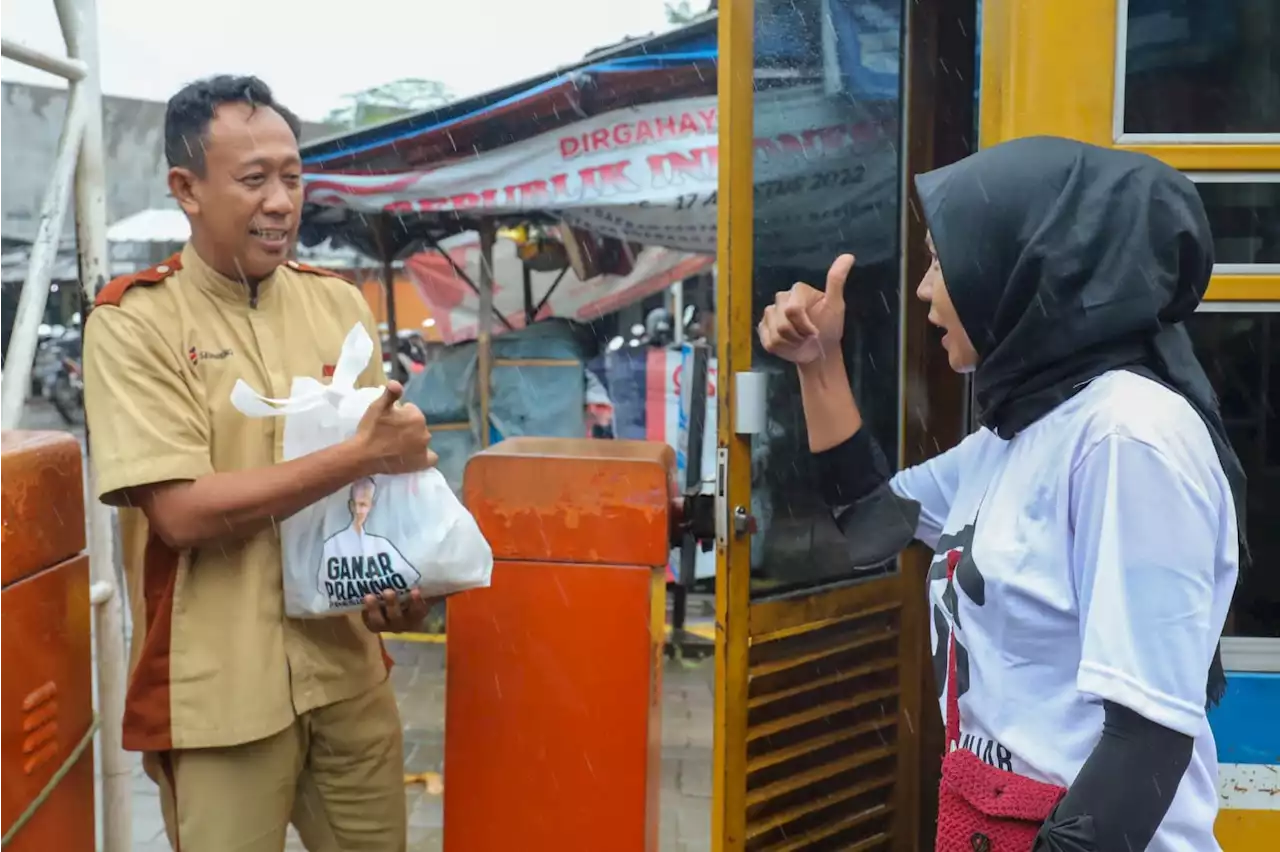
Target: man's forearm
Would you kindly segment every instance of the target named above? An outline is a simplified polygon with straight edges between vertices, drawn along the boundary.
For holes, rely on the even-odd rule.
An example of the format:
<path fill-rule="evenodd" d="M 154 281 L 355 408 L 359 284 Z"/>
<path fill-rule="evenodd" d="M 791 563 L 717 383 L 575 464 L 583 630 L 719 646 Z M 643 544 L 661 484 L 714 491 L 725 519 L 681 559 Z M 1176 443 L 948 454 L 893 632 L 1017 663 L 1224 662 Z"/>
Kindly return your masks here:
<path fill-rule="evenodd" d="M 289 517 L 370 473 L 370 463 L 353 440 L 302 457 L 265 468 L 211 474 L 194 481 L 172 482 L 133 490 L 129 496 L 147 515 L 153 530 L 166 544 L 175 549 L 187 549 L 240 540 Z"/>
<path fill-rule="evenodd" d="M 802 401 L 807 427 L 810 451 L 816 454 L 842 444 L 862 427 L 862 419 L 851 390 L 842 358 L 837 353 L 799 367 Z"/>

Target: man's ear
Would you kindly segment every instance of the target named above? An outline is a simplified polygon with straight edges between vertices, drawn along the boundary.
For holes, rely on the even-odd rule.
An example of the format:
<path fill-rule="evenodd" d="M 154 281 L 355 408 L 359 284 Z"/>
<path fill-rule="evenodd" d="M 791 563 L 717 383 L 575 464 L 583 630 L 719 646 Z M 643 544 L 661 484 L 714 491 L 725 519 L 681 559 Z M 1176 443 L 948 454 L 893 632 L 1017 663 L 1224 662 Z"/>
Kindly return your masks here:
<path fill-rule="evenodd" d="M 200 211 L 200 206 L 195 187 L 198 178 L 193 171 L 187 168 L 174 166 L 170 169 L 167 175 L 170 192 L 187 215 L 197 215 Z"/>

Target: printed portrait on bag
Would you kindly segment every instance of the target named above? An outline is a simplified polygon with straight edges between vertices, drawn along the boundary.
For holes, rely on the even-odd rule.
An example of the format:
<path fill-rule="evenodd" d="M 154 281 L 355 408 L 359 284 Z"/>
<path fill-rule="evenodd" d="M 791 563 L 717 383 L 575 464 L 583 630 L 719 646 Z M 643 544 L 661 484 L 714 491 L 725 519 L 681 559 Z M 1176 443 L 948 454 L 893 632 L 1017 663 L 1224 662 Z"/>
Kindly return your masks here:
<path fill-rule="evenodd" d="M 349 606 L 370 594 L 379 595 L 388 589 L 405 596 L 420 582 L 422 576 L 389 539 L 370 532 L 367 525 L 376 500 L 377 486 L 375 478 L 364 478 L 357 481 L 350 487 L 348 505 L 351 523 L 326 539 L 322 551 L 320 571 L 320 583 L 333 607 Z"/>

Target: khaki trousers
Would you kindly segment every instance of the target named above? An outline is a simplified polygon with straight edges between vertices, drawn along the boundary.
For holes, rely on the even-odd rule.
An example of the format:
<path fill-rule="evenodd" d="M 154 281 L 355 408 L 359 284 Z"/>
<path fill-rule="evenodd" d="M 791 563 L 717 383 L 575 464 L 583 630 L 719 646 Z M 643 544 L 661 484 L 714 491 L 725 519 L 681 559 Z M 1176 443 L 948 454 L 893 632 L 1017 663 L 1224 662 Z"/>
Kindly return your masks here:
<path fill-rule="evenodd" d="M 309 852 L 405 852 L 407 839 L 402 726 L 389 680 L 361 696 L 308 712 L 287 729 L 266 739 L 232 747 L 184 750 L 144 755 L 144 768 L 160 788 L 162 810 L 168 838 L 175 852 L 283 852 L 288 824 L 292 822 Z"/>

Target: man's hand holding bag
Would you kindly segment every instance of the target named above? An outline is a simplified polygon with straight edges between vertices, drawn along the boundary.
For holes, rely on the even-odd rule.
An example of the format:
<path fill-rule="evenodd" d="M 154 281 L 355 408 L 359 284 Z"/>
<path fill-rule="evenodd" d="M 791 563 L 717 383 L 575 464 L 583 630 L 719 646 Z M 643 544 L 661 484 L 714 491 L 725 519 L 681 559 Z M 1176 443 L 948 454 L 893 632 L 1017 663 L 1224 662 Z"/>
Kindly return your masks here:
<path fill-rule="evenodd" d="M 430 433 L 420 409 L 400 402 L 404 389 L 394 381 L 385 388 L 354 388 L 355 381 L 373 354 L 372 340 L 361 324 L 350 331 L 329 385 L 308 377 L 295 377 L 289 399 L 262 398 L 241 380 L 232 391 L 232 403 L 247 417 L 284 417 L 283 461 L 338 445 L 349 445 L 359 458 L 357 469 L 368 472 L 350 485 L 280 523 L 286 615 L 300 619 L 363 610 L 366 623 L 374 630 L 399 630 L 424 617 L 429 599 L 489 585 L 493 555 L 471 515 L 463 507 L 434 466 L 438 457 L 430 449 Z"/>
<path fill-rule="evenodd" d="M 437 454 L 430 450 L 431 435 L 422 412 L 415 406 L 402 403 L 403 387 L 399 382 L 390 381 L 381 395 L 365 412 L 357 428 L 356 439 L 362 451 L 362 455 L 369 460 L 374 472 L 393 475 L 415 473 L 434 467 L 438 460 Z"/>

